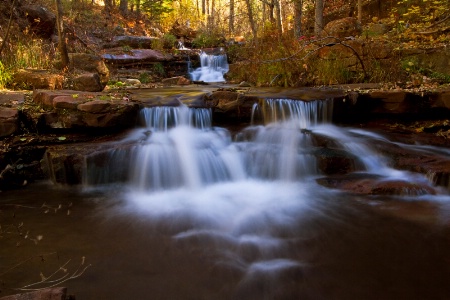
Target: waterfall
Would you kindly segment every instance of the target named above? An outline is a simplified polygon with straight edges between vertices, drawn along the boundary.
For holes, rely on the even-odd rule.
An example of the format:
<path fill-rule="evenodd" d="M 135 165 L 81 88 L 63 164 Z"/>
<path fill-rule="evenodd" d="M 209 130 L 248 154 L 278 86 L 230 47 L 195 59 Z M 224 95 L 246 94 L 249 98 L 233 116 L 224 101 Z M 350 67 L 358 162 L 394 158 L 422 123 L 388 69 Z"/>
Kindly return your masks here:
<path fill-rule="evenodd" d="M 131 181 L 140 189 L 148 189 L 157 190 L 181 187 L 198 188 L 207 184 L 238 179 L 244 177 L 244 172 L 241 167 L 240 158 L 236 148 L 231 142 L 231 137 L 226 130 L 212 127 L 211 109 L 202 108 L 191 108 L 182 105 L 175 107 L 156 107 L 146 108 L 141 111 L 141 118 L 147 129 L 152 131 L 149 138 L 144 142 L 132 148 Z"/>
<path fill-rule="evenodd" d="M 140 112 L 140 120 L 142 125 L 153 131 L 166 131 L 171 128 L 182 125 L 184 125 L 201 129 L 209 129 L 212 125 L 212 113 L 210 108 L 189 108 L 183 105 L 175 107 L 159 107 L 143 108 Z"/>
<path fill-rule="evenodd" d="M 209 54 L 203 51 L 199 54 L 200 62 L 200 67 L 194 70 L 190 74 L 192 81 L 215 82 L 222 82 L 226 81 L 224 78 L 224 74 L 228 72 L 229 68 L 227 56 L 221 48 L 220 53 L 215 53 Z"/>
<path fill-rule="evenodd" d="M 253 180 L 295 182 L 321 175 L 320 163 L 327 159 L 326 153 L 339 153 L 358 170 L 390 178 L 402 180 L 409 177 L 406 172 L 393 169 L 384 155 L 379 154 L 370 146 L 368 141 L 381 138 L 361 130 L 340 128 L 331 124 L 332 100 L 301 101 L 284 99 L 268 99 L 254 105 L 252 118 L 254 125 L 245 128 L 233 137 L 227 129 L 212 127 L 212 111 L 208 108 L 190 108 L 184 105 L 169 107 L 151 107 L 142 109 L 140 115 L 142 128 L 137 130 L 123 145 L 116 145 L 110 150 L 93 154 L 86 158 L 87 170 L 85 176 L 87 184 L 106 183 L 110 181 L 128 182 L 138 190 L 146 191 L 171 190 L 182 188 L 197 189 L 220 183 Z"/>
<path fill-rule="evenodd" d="M 262 119 L 264 124 L 275 123 L 291 123 L 295 126 L 299 126 L 300 128 L 305 129 L 320 123 L 330 123 L 333 109 L 333 101 L 329 100 L 303 101 L 298 101 L 287 99 L 265 99 L 261 104 L 255 103 L 252 110 L 252 124 L 257 119 Z"/>

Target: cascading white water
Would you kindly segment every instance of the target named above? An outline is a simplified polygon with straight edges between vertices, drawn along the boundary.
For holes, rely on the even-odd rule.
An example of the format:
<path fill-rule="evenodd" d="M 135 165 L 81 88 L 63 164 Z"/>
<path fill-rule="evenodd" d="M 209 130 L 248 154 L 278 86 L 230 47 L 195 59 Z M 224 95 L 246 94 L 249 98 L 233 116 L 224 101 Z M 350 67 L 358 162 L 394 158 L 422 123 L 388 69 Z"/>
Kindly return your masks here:
<path fill-rule="evenodd" d="M 222 52 L 218 54 L 208 54 L 202 51 L 199 56 L 200 60 L 200 67 L 194 70 L 190 74 L 190 76 L 193 81 L 214 82 L 222 82 L 226 81 L 224 76 L 229 70 L 228 59 L 226 54 Z"/>
<path fill-rule="evenodd" d="M 155 107 L 143 109 L 141 113 L 142 122 L 151 133 L 147 140 L 132 147 L 131 182 L 141 189 L 159 190 L 179 188 L 199 188 L 214 183 L 250 179 L 264 179 L 293 181 L 299 178 L 317 174 L 316 160 L 310 151 L 312 144 L 310 136 L 302 130 L 329 119 L 330 101 L 313 101 L 309 102 L 281 100 L 267 100 L 264 106 L 265 122 L 271 122 L 270 126 L 258 126 L 250 127 L 237 136 L 237 143 L 233 143 L 229 132 L 224 129 L 211 127 L 211 113 L 210 109 L 190 108 L 182 105 L 175 107 Z"/>
<path fill-rule="evenodd" d="M 182 106 L 145 108 L 141 113 L 143 128 L 137 129 L 126 142 L 135 141 L 123 151 L 114 150 L 107 170 L 117 170 L 119 165 L 130 171 L 127 179 L 129 189 L 114 214 L 123 214 L 133 221 L 142 219 L 171 236 L 176 247 L 186 247 L 187 251 L 202 249 L 215 267 L 224 267 L 229 273 L 238 274 L 240 281 L 236 288 L 236 299 L 248 299 L 244 291 L 260 291 L 261 295 L 276 295 L 278 288 L 293 278 L 291 274 L 303 274 L 308 268 L 298 256 L 285 254 L 291 252 L 297 254 L 302 249 L 291 246 L 300 240 L 315 239 L 316 230 L 304 226 L 310 217 L 346 223 L 330 209 L 337 198 L 346 200 L 344 194 L 319 186 L 315 180 L 321 175 L 318 166 L 317 149 L 331 147 L 339 149 L 360 161 L 366 171 L 379 177 L 409 179 L 414 178 L 405 172 L 394 172 L 386 159 L 368 146 L 367 140 L 380 138 L 362 130 L 341 128 L 331 125 L 332 101 L 323 100 L 306 102 L 281 99 L 270 99 L 254 107 L 254 125 L 244 129 L 233 138 L 226 129 L 212 127 L 211 110 Z"/>
<path fill-rule="evenodd" d="M 134 146 L 132 152 L 133 157 L 131 168 L 132 172 L 131 180 L 140 189 L 148 189 L 157 190 L 184 187 L 192 189 L 201 187 L 209 183 L 240 179 L 245 172 L 240 168 L 239 155 L 231 140 L 228 132 L 222 129 L 211 127 L 211 110 L 202 108 L 190 108 L 182 105 L 177 107 L 156 107 L 143 109 L 141 115 L 146 127 L 152 131 L 148 139 L 141 144 Z"/>

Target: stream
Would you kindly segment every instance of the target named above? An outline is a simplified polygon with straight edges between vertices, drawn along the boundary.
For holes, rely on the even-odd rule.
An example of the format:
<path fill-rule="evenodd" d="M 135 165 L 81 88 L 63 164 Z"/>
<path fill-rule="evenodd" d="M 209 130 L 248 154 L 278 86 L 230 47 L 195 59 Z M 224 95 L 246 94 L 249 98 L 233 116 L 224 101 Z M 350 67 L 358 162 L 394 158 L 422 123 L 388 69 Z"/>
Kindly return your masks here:
<path fill-rule="evenodd" d="M 329 104 L 325 101 L 302 102 L 275 99 L 254 107 L 255 123 L 233 135 L 225 128 L 213 127 L 209 109 L 190 109 L 184 106 L 146 109 L 142 111 L 142 124 L 121 141 L 125 146 L 109 150 L 101 166 L 97 165 L 98 152 L 86 158 L 83 186 L 58 186 L 46 181 L 35 183 L 24 189 L 1 193 L 0 204 L 0 296 L 53 285 L 64 286 L 79 299 L 383 299 L 448 299 L 450 291 L 450 195 L 446 187 L 436 187 L 426 176 L 392 168 L 388 159 L 370 146 L 379 141 L 391 143 L 380 134 L 360 129 L 339 127 L 331 124 Z M 355 157 L 356 171 L 385 180 L 402 180 L 422 187 L 395 195 L 363 195 L 325 187 L 316 180 L 322 176 L 316 154 L 319 150 L 318 139 Z M 429 146 L 425 150 L 448 155 L 448 149 Z"/>

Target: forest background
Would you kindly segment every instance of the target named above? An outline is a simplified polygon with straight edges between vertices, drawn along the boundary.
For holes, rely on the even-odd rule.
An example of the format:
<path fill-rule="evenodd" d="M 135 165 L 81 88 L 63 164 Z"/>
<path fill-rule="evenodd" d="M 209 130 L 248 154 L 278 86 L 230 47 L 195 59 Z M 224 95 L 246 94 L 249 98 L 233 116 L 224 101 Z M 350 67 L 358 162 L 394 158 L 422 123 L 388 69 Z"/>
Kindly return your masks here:
<path fill-rule="evenodd" d="M 301 86 L 373 82 L 414 87 L 448 84 L 450 80 L 449 61 L 450 25 L 449 0 L 360 0 L 356 1 L 338 0 L 109 0 L 4 0 L 0 5 L 0 88 L 18 88 L 14 83 L 14 73 L 21 69 L 45 69 L 70 75 L 70 70 L 65 68 L 66 52 L 102 54 L 102 46 L 118 34 L 157 37 L 151 48 L 177 54 L 181 42 L 193 48 L 225 47 L 232 66 L 227 78 L 231 82 L 247 81 L 258 86 Z M 57 15 L 59 34 L 65 34 L 61 40 L 57 35 L 43 36 L 34 30 L 20 8 L 26 5 L 40 5 Z M 331 21 L 349 17 L 355 18 L 357 31 L 350 35 L 338 35 L 326 30 Z M 157 69 L 146 80 L 158 80 Z M 174 31 L 181 28 L 186 33 L 181 36 Z M 388 53 L 381 60 L 378 53 Z M 377 49 L 375 53 L 363 49 Z"/>

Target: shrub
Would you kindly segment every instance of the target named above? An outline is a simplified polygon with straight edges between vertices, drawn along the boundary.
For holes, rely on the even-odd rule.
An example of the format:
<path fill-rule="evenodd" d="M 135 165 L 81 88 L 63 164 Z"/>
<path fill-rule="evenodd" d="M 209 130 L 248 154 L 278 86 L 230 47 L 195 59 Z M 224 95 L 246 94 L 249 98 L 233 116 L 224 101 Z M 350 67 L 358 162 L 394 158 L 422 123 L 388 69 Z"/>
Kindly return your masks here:
<path fill-rule="evenodd" d="M 0 89 L 4 89 L 11 83 L 12 79 L 12 74 L 10 70 L 4 66 L 2 62 L 0 60 Z"/>

